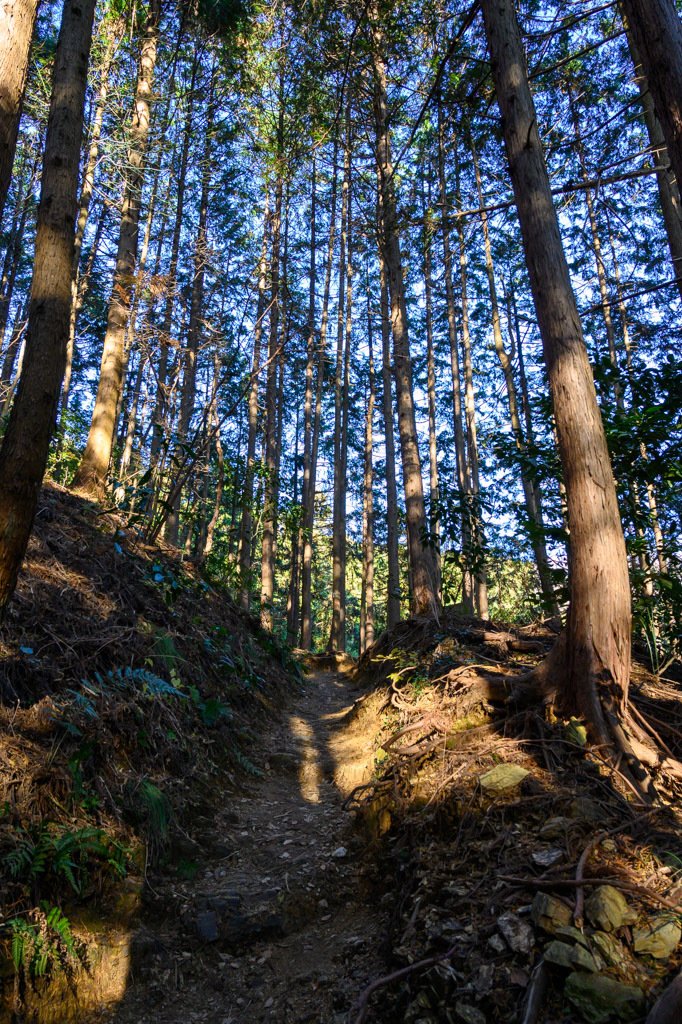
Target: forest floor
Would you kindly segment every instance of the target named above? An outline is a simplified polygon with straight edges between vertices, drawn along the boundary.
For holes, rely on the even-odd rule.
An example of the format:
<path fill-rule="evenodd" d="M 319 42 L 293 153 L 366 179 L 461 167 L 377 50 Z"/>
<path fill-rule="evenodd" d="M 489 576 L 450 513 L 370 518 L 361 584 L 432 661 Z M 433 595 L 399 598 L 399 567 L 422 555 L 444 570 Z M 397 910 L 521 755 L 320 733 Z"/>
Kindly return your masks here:
<path fill-rule="evenodd" d="M 382 634 L 359 661 L 286 652 L 237 608 L 227 592 L 166 546 L 146 546 L 120 518 L 57 487 L 46 487 L 17 593 L 0 633 L 0 1024 L 275 1024 L 637 1024 L 682 966 L 682 837 L 680 788 L 674 779 L 654 778 L 662 800 L 654 808 L 640 805 L 621 774 L 590 745 L 581 722 L 558 718 L 549 706 L 514 706 L 508 679 L 542 659 L 555 641 L 560 623 L 504 624 L 477 620 L 452 607 L 439 620 L 411 619 Z M 679 666 L 659 680 L 639 657 L 632 666 L 632 709 L 663 750 L 682 756 Z M 682 1002 L 657 1024 L 682 1021 Z"/>
<path fill-rule="evenodd" d="M 355 696 L 346 672 L 324 670 L 312 660 L 304 685 L 265 744 L 264 776 L 223 797 L 216 811 L 207 852 L 194 879 L 181 882 L 175 877 L 156 877 L 144 903 L 143 924 L 132 940 L 129 988 L 116 1011 L 93 1018 L 113 1024 L 186 1024 L 191 1021 L 237 1024 L 249 1022 L 346 1022 L 347 1011 L 368 983 L 384 972 L 381 942 L 385 939 L 387 913 L 363 878 L 363 843 L 343 806 L 342 790 L 365 777 L 373 739 L 357 731 L 343 732 Z"/>

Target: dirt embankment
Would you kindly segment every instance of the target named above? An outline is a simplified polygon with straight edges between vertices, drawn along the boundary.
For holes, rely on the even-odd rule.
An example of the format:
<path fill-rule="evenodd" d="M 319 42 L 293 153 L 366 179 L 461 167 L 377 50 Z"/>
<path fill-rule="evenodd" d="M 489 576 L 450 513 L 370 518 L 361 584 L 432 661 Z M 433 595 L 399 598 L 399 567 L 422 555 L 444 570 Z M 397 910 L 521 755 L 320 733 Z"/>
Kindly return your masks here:
<path fill-rule="evenodd" d="M 212 841 L 217 796 L 258 770 L 258 738 L 302 678 L 296 665 L 196 566 L 183 563 L 173 549 L 146 545 L 114 515 L 57 487 L 44 488 L 26 563 L 6 619 L 0 627 L 0 901 L 5 1012 L 31 1013 L 36 993 L 57 977 L 66 1003 L 43 999 L 43 1012 L 52 1001 L 56 1020 L 66 1020 L 71 982 L 78 976 L 82 998 L 109 998 L 121 983 L 116 963 L 151 873 L 171 864 L 192 873 L 199 848 L 189 829 Z"/>
<path fill-rule="evenodd" d="M 508 679 L 540 660 L 556 638 L 556 622 L 517 628 L 446 613 L 440 623 L 414 619 L 383 635 L 359 662 L 354 676 L 367 695 L 355 708 L 355 730 L 375 729 L 375 771 L 371 779 L 360 779 L 347 804 L 376 838 L 380 873 L 393 897 L 390 937 L 392 979 L 381 986 L 360 1020 L 531 1024 L 640 1020 L 681 966 L 682 856 L 678 786 L 667 777 L 656 780 L 664 800 L 656 809 L 639 805 L 623 778 L 590 746 L 581 722 L 558 720 L 549 707 L 514 705 Z M 641 664 L 634 664 L 631 699 L 638 715 L 676 758 L 682 748 L 682 718 L 678 684 L 655 679 Z M 682 1019 L 680 1006 L 668 1021 Z"/>

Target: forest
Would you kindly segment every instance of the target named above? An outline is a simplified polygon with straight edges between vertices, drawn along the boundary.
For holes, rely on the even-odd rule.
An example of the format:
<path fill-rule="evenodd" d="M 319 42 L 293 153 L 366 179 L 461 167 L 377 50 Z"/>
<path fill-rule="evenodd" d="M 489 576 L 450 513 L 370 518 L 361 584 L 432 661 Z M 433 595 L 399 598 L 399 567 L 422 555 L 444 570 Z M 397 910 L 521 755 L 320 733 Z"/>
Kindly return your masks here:
<path fill-rule="evenodd" d="M 84 965 L 66 898 L 45 903 L 39 881 L 86 900 L 140 872 L 138 841 L 146 872 L 206 859 L 172 852 L 176 825 L 190 835 L 193 746 L 198 780 L 225 770 L 236 788 L 278 776 L 277 759 L 253 750 L 275 751 L 287 712 L 301 777 L 295 803 L 267 782 L 243 812 L 283 799 L 287 815 L 320 801 L 312 763 L 354 816 L 414 851 L 426 849 L 413 818 L 422 773 L 440 765 L 423 802 L 436 816 L 429 837 L 453 851 L 484 832 L 461 793 L 489 794 L 480 771 L 516 759 L 519 772 L 547 772 L 542 797 L 520 775 L 521 803 L 600 784 L 607 832 L 564 839 L 576 886 L 572 926 L 583 927 L 583 879 L 605 835 L 635 830 L 617 856 L 638 863 L 594 875 L 668 907 L 665 928 L 682 914 L 675 887 L 682 764 L 682 22 L 674 0 L 4 0 L 0 8 L 0 769 L 0 876 L 10 879 L 0 930 L 14 946 L 10 1020 L 49 1020 L 30 1000 Z M 533 961 L 521 911 L 513 938 L 500 924 L 502 949 L 531 958 L 520 1003 L 508 1006 L 485 979 L 476 998 L 460 997 L 453 951 L 425 944 L 403 961 L 394 953 L 364 964 L 366 986 L 319 1008 L 275 1002 L 272 1016 L 234 1007 L 224 1020 L 350 1021 L 676 1021 L 682 1018 L 678 938 L 642 980 L 601 944 L 592 968 L 551 957 Z M 581 972 L 641 993 L 623 1004 L 582 988 Z M 453 971 L 449 995 L 411 988 L 422 960 L 428 976 Z M 409 918 L 407 886 L 390 920 L 408 936 L 420 928 L 419 897 Z M 636 914 L 595 934 L 620 934 L 633 957 L 642 923 Z M 496 844 L 510 821 L 492 797 L 489 825 Z M 339 893 L 352 881 L 344 859 L 356 838 L 338 842 Z M 42 772 L 53 772 L 55 811 L 37 797 Z M 458 730 L 471 731 L 466 766 L 455 769 Z M 344 742 L 326 720 L 351 704 Z M 442 815 L 457 801 L 455 839 L 446 840 Z M 573 967 L 558 1011 L 556 966 Z M 198 998 L 196 1020 L 214 1020 L 215 1006 Z M 384 849 L 372 871 L 398 870 Z M 80 1004 L 59 1019 L 89 1020 Z M 499 868 L 511 886 L 522 868 Z M 383 1017 L 373 997 L 386 986 Z"/>

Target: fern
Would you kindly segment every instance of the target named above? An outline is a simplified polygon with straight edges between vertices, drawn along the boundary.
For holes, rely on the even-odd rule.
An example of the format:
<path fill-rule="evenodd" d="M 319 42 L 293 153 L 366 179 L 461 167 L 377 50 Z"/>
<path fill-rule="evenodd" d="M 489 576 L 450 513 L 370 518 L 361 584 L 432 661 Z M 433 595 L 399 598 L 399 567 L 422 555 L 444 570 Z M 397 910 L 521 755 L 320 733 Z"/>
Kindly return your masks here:
<path fill-rule="evenodd" d="M 27 918 L 17 917 L 6 922 L 4 926 L 12 929 L 11 954 L 16 972 L 35 981 L 53 971 L 57 973 L 73 973 L 74 969 L 86 963 L 86 952 L 84 944 L 78 941 L 72 931 L 70 923 L 59 907 L 42 902 L 40 907 L 31 911 Z"/>

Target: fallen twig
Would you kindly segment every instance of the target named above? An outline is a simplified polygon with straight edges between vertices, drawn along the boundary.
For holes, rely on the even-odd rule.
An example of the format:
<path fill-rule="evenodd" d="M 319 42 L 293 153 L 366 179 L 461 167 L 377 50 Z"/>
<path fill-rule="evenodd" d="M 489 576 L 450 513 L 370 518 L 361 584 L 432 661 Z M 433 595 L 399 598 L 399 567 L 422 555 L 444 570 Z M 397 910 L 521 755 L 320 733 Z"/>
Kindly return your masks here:
<path fill-rule="evenodd" d="M 368 1010 L 368 1001 L 376 990 L 419 969 L 424 969 L 436 965 L 454 954 L 456 948 L 454 944 L 447 952 L 416 962 L 374 981 L 362 992 L 357 1001 L 354 1008 L 359 1011 L 352 1024 L 364 1024 Z M 351 1020 L 352 1009 L 349 1013 L 349 1024 Z"/>

